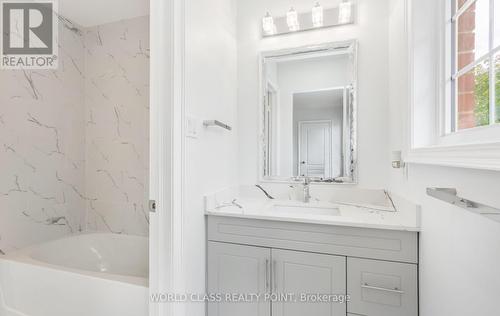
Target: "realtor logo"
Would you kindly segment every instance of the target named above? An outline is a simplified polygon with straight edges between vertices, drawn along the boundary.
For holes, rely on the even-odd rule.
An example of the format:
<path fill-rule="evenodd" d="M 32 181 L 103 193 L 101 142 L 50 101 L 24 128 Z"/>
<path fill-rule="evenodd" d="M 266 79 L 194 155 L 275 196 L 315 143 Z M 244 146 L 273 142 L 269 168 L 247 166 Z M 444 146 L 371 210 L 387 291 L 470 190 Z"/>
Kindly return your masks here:
<path fill-rule="evenodd" d="M 2 20 L 1 25 L 2 32 L 1 55 L 0 53 L 1 68 L 6 69 L 53 69 L 57 68 L 57 22 L 56 5 L 55 0 L 26 1 L 4 0 L 0 2 L 1 8 L 1 16 Z"/>

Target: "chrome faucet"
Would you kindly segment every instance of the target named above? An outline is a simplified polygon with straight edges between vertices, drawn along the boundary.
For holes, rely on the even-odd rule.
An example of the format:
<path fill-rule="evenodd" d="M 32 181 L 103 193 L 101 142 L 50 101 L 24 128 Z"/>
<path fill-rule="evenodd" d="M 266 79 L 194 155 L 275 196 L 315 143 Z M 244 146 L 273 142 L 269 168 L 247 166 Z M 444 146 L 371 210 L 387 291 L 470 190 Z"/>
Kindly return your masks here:
<path fill-rule="evenodd" d="M 257 184 L 255 186 L 262 191 L 267 198 L 272 200 L 275 198 L 269 194 L 261 185 Z"/>
<path fill-rule="evenodd" d="M 303 185 L 304 185 L 303 189 L 304 197 L 303 202 L 305 203 L 309 203 L 311 198 L 310 191 L 310 186 L 311 180 L 309 177 L 305 177 L 303 178 L 304 180 Z"/>

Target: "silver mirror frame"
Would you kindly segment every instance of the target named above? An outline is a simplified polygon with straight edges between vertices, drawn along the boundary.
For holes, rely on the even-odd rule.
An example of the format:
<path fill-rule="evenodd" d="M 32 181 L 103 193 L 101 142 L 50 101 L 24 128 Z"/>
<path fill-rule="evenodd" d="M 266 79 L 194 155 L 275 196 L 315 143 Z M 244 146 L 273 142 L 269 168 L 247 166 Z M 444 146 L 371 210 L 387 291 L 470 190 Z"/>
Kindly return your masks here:
<path fill-rule="evenodd" d="M 265 61 L 269 58 L 276 58 L 295 55 L 310 54 L 316 54 L 344 50 L 350 53 L 353 73 L 352 87 L 350 91 L 351 95 L 349 107 L 347 115 L 349 118 L 349 141 L 344 143 L 344 160 L 345 172 L 343 177 L 324 181 L 319 179 L 313 179 L 314 182 L 325 184 L 357 184 L 358 174 L 357 161 L 357 103 L 358 93 L 357 70 L 357 58 L 358 44 L 356 40 L 348 40 L 350 41 L 335 42 L 292 48 L 270 51 L 265 51 L 260 54 L 259 71 L 259 90 L 260 100 L 258 108 L 259 112 L 259 164 L 258 169 L 260 182 L 289 183 L 296 183 L 298 178 L 290 177 L 267 176 L 266 173 L 266 130 L 265 126 L 266 80 L 264 80 L 265 68 Z"/>

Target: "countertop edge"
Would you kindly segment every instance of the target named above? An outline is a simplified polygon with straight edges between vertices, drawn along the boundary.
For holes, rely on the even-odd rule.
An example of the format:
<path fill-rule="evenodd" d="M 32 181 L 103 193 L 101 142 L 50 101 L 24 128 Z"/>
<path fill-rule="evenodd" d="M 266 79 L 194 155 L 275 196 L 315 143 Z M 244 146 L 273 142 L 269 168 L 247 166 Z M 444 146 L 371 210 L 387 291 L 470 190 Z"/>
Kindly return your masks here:
<path fill-rule="evenodd" d="M 420 232 L 420 227 L 414 226 L 402 226 L 386 224 L 379 224 L 350 222 L 328 221 L 324 221 L 312 219 L 302 218 L 284 218 L 273 216 L 262 216 L 251 214 L 241 214 L 226 212 L 220 212 L 206 211 L 205 216 L 227 217 L 245 219 L 263 220 L 281 222 L 287 222 L 320 225 L 334 226 L 349 227 L 357 228 L 376 229 L 382 230 L 403 231 L 416 233 Z"/>

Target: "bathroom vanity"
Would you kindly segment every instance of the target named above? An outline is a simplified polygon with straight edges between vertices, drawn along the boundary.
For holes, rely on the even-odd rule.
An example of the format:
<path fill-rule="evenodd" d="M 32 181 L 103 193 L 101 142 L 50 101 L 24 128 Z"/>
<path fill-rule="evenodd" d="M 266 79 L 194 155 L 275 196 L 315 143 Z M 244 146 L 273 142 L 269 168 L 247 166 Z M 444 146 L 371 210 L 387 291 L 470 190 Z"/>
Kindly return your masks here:
<path fill-rule="evenodd" d="M 418 207 L 391 196 L 383 190 L 363 190 L 354 186 L 358 181 L 357 152 L 357 41 L 345 41 L 261 53 L 261 91 L 263 103 L 259 105 L 260 123 L 259 186 L 231 189 L 208 196 L 205 201 L 207 220 L 207 293 L 223 295 L 220 300 L 208 303 L 208 316 L 418 316 Z M 263 186 L 274 188 L 269 194 Z"/>
<path fill-rule="evenodd" d="M 418 316 L 418 210 L 403 209 L 393 212 L 349 205 L 338 205 L 333 202 L 306 202 L 248 199 L 237 200 L 240 207 L 230 206 L 207 212 L 208 231 L 208 293 L 262 294 L 259 301 L 244 302 L 224 302 L 209 303 L 208 316 L 243 315 L 269 315 L 292 316 L 315 315 Z M 346 296 L 347 302 L 340 302 L 342 294 Z M 318 302 L 319 298 L 327 301 Z"/>

